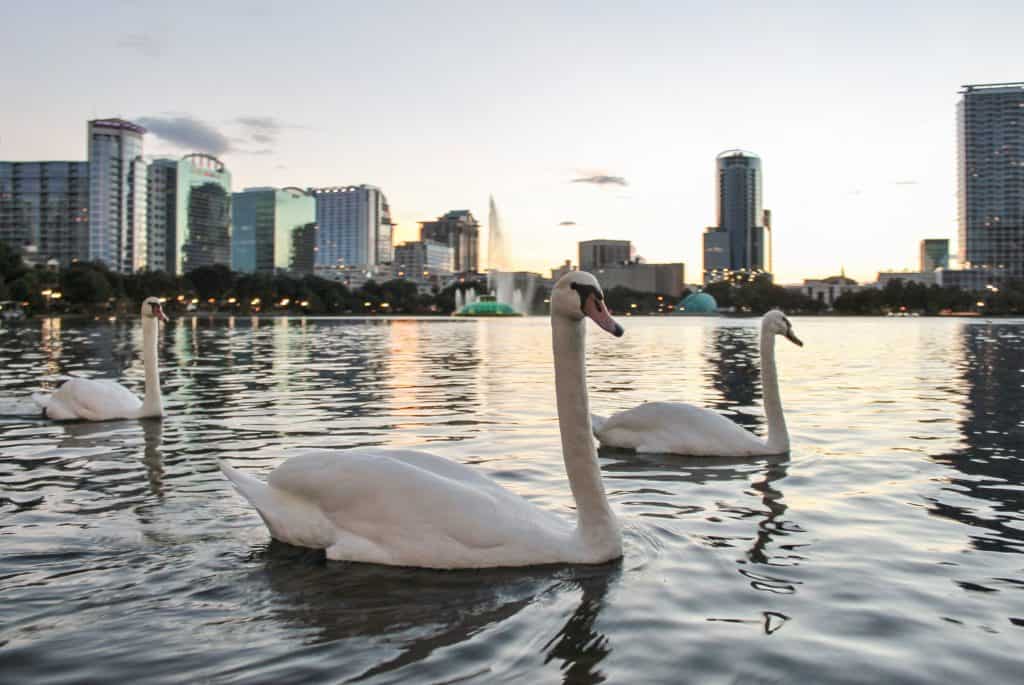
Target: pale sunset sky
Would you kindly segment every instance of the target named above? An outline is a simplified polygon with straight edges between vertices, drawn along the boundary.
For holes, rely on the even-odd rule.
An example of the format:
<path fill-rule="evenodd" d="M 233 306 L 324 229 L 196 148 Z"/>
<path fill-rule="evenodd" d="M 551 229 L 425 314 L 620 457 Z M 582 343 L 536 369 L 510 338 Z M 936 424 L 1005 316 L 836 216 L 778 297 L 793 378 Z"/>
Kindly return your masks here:
<path fill-rule="evenodd" d="M 767 7 L 729 2 L 360 2 L 64 2 L 8 3 L 0 14 L 0 61 L 5 65 L 0 113 L 0 160 L 86 159 L 86 119 L 119 116 L 147 125 L 147 155 L 216 154 L 232 172 L 234 187 L 372 184 L 383 188 L 399 226 L 396 240 L 417 239 L 417 223 L 453 209 L 469 209 L 486 225 L 489 194 L 497 201 L 515 267 L 543 272 L 576 254 L 576 241 L 593 238 L 630 239 L 648 261 L 685 261 L 688 283 L 700 280 L 702 229 L 715 223 L 715 154 L 737 146 L 760 155 L 764 172 L 764 205 L 773 211 L 775 276 L 783 284 L 845 271 L 858 280 L 873 280 L 879 269 L 916 267 L 919 239 L 948 236 L 956 250 L 956 105 L 960 84 L 1024 80 L 1024 3 L 851 2 L 826 7 L 815 1 Z M 603 176 L 623 183 L 573 182 Z"/>

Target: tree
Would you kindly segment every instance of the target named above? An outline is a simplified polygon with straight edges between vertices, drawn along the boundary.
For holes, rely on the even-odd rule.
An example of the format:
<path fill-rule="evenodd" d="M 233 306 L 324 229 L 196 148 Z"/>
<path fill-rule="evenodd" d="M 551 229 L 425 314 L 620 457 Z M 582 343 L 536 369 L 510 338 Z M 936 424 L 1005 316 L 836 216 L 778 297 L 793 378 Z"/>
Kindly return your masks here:
<path fill-rule="evenodd" d="M 202 300 L 206 300 L 210 298 L 223 298 L 235 284 L 235 275 L 227 266 L 220 264 L 215 265 L 199 267 L 189 272 L 186 277 Z"/>
<path fill-rule="evenodd" d="M 113 295 L 113 290 L 106 276 L 105 269 L 97 265 L 85 263 L 71 265 L 61 273 L 60 285 L 65 300 L 73 304 L 94 304 L 108 301 Z"/>
<path fill-rule="evenodd" d="M 27 270 L 23 263 L 20 250 L 15 247 L 10 246 L 6 243 L 0 242 L 0 283 L 13 281 L 23 275 Z"/>

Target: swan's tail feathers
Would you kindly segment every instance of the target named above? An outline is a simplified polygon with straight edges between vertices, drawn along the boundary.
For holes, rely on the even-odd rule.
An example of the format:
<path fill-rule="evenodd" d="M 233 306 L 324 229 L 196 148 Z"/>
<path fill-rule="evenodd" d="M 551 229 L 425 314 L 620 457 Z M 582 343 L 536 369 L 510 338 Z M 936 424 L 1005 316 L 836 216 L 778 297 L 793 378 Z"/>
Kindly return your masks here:
<path fill-rule="evenodd" d="M 602 417 L 595 414 L 591 414 L 591 420 L 592 430 L 596 437 L 602 429 L 607 419 L 606 417 Z"/>
<path fill-rule="evenodd" d="M 218 459 L 218 464 L 223 474 L 248 501 L 259 510 L 270 505 L 270 488 L 263 482 L 232 467 L 224 461 Z"/>
<path fill-rule="evenodd" d="M 316 506 L 292 496 L 232 467 L 222 460 L 217 461 L 224 475 L 256 510 L 274 538 L 292 544 L 321 550 L 331 545 L 336 537 L 333 526 Z"/>

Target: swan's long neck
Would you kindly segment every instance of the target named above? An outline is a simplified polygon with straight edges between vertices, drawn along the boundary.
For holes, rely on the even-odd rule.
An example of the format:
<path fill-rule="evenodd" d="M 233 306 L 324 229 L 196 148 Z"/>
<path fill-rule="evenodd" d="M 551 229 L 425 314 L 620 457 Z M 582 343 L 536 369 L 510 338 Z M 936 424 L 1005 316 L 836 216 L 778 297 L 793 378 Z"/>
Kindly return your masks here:
<path fill-rule="evenodd" d="M 775 357 L 775 335 L 762 327 L 760 345 L 762 385 L 765 412 L 768 424 L 768 447 L 781 453 L 789 450 L 789 438 L 783 412 L 779 390 Z"/>
<path fill-rule="evenodd" d="M 618 523 L 608 504 L 601 476 L 592 430 L 586 380 L 584 347 L 585 330 L 583 321 L 573 321 L 556 315 L 552 320 L 557 407 L 564 462 L 572 493 L 576 504 L 579 530 L 585 543 L 594 546 L 615 546 L 621 551 L 621 540 Z"/>
<path fill-rule="evenodd" d="M 143 403 L 140 413 L 141 417 L 153 417 L 162 415 L 162 401 L 159 378 L 157 343 L 159 323 L 155 317 L 143 318 L 143 359 L 145 374 L 145 389 Z"/>

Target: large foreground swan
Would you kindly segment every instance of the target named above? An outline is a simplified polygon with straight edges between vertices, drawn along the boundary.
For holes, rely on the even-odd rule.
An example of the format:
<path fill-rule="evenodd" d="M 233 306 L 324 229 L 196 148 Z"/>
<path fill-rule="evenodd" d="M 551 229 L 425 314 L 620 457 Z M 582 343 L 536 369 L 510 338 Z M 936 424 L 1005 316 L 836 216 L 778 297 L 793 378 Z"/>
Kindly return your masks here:
<path fill-rule="evenodd" d="M 162 417 L 162 407 L 157 354 L 157 344 L 159 321 L 167 321 L 159 299 L 149 296 L 143 303 L 141 309 L 143 336 L 142 350 L 145 374 L 145 385 L 144 398 L 140 401 L 136 395 L 115 381 L 73 378 L 65 382 L 51 395 L 33 394 L 32 399 L 42 407 L 46 417 L 56 420 L 81 420 L 98 421 Z"/>
<path fill-rule="evenodd" d="M 799 346 L 804 345 L 793 332 L 791 323 L 781 311 L 775 310 L 766 314 L 762 319 L 760 345 L 762 382 L 765 412 L 768 424 L 768 440 L 761 439 L 714 411 L 683 403 L 667 402 L 650 402 L 605 418 L 593 416 L 593 429 L 602 446 L 630 449 L 640 452 L 670 453 L 693 456 L 762 456 L 788 453 L 790 444 L 779 393 L 775 359 L 775 335 L 781 335 Z"/>
<path fill-rule="evenodd" d="M 270 474 L 267 484 L 221 463 L 223 472 L 258 511 L 274 538 L 294 545 L 325 550 L 329 559 L 436 568 L 473 568 L 561 563 L 602 563 L 622 556 L 620 527 L 606 499 L 590 425 L 584 360 L 585 316 L 618 337 L 623 331 L 607 311 L 597 279 L 583 271 L 565 275 L 555 286 L 550 297 L 557 407 L 565 468 L 576 505 L 576 525 L 564 517 L 539 508 L 469 467 L 426 452 L 364 448 L 338 451 L 311 450 L 287 460 Z"/>

